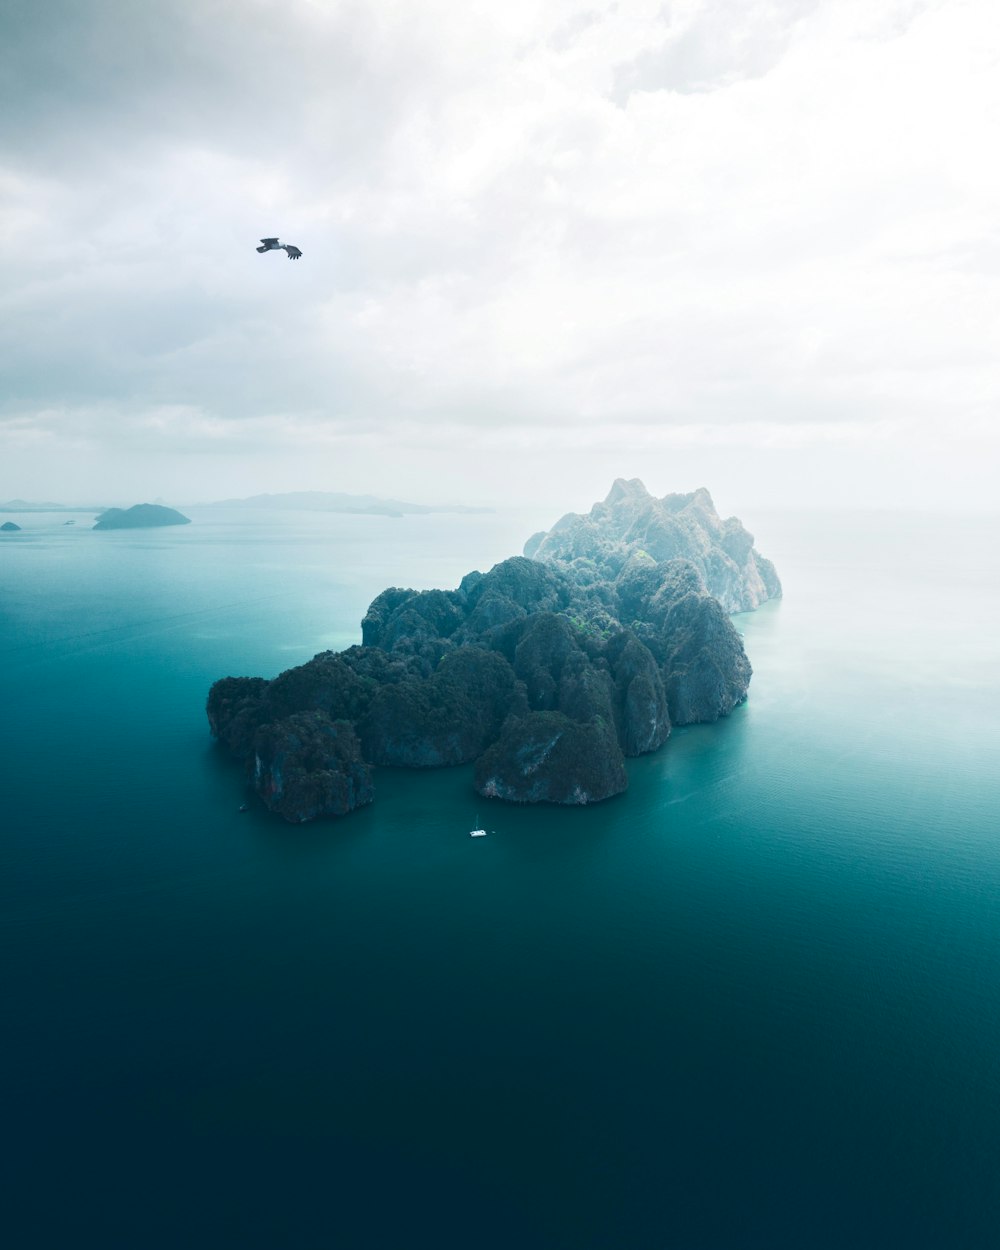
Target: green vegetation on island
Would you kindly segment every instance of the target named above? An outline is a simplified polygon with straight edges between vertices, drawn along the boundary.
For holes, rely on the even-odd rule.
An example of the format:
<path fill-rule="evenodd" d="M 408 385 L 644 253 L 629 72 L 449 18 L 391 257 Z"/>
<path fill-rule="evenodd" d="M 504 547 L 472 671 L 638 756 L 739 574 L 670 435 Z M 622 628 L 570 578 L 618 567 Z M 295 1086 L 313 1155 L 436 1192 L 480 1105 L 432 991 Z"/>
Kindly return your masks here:
<path fill-rule="evenodd" d="M 529 542 L 546 558 L 512 557 L 484 573 L 470 572 L 454 591 L 389 588 L 372 601 L 362 623 L 362 644 L 338 653 L 327 651 L 269 681 L 258 677 L 226 677 L 213 684 L 206 704 L 211 731 L 245 766 L 248 778 L 267 807 L 295 823 L 345 813 L 373 799 L 373 769 L 380 765 L 422 768 L 475 762 L 474 785 L 480 796 L 518 802 L 591 803 L 619 794 L 628 786 L 624 759 L 659 749 L 675 725 L 716 721 L 745 699 L 752 671 L 740 638 L 720 601 L 708 592 L 700 566 L 688 558 L 656 559 L 648 525 L 639 545 L 620 530 L 625 499 L 644 509 L 642 484 L 617 482 L 606 502 L 592 510 L 585 530 L 577 525 L 572 558 L 563 559 L 548 540 L 560 527 Z M 698 547 L 702 563 L 727 570 L 707 540 Z M 702 516 L 710 516 L 698 491 L 690 500 Z M 722 537 L 732 537 L 739 522 L 722 522 Z M 751 540 L 741 565 L 744 575 L 754 557 Z M 771 569 L 771 589 L 781 591 Z"/>

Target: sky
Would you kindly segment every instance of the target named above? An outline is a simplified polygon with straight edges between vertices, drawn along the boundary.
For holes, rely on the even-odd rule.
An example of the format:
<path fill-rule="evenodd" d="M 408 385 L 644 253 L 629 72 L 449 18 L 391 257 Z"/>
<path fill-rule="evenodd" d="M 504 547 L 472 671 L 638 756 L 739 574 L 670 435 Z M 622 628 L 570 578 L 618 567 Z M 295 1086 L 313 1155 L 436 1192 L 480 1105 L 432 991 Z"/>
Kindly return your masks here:
<path fill-rule="evenodd" d="M 1000 18 L 994 0 L 372 0 L 156 0 L 6 0 L 0 25 L 0 497 L 125 505 L 155 498 L 178 504 L 289 490 L 351 491 L 429 502 L 586 508 L 618 477 L 640 477 L 655 495 L 707 486 L 721 510 L 792 506 L 974 509 L 992 506 L 1000 454 L 1000 160 Z M 302 260 L 253 250 L 267 234 L 298 245 Z"/>

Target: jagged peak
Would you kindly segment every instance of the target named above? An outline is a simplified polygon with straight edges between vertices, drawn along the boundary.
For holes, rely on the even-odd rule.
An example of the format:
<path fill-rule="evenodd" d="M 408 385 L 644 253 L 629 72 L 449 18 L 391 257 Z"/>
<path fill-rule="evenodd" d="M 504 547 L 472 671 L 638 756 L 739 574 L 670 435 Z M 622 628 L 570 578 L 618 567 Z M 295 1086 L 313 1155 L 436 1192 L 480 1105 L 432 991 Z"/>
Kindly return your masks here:
<path fill-rule="evenodd" d="M 656 501 L 660 505 L 669 513 L 676 514 L 693 507 L 712 514 L 716 513 L 715 506 L 709 491 L 702 486 L 693 491 L 686 493 L 669 493 Z"/>
<path fill-rule="evenodd" d="M 692 502 L 711 510 L 713 513 L 716 511 L 714 503 L 708 490 L 704 487 L 699 487 L 693 493 L 692 498 Z"/>
<path fill-rule="evenodd" d="M 645 501 L 651 498 L 643 482 L 637 478 L 630 479 L 616 478 L 604 502 L 607 507 L 626 500 Z"/>
<path fill-rule="evenodd" d="M 657 564 L 682 558 L 692 561 L 712 594 L 728 612 L 751 610 L 769 598 L 780 596 L 780 583 L 771 566 L 755 551 L 753 537 L 736 517 L 722 522 L 708 489 L 702 486 L 689 493 L 666 494 L 661 500 L 651 496 L 640 479 L 616 478 L 605 501 L 593 504 L 588 515 L 567 514 L 550 531 L 533 536 L 524 552 L 543 562 L 588 562 L 609 580 L 614 580 L 641 550 Z"/>

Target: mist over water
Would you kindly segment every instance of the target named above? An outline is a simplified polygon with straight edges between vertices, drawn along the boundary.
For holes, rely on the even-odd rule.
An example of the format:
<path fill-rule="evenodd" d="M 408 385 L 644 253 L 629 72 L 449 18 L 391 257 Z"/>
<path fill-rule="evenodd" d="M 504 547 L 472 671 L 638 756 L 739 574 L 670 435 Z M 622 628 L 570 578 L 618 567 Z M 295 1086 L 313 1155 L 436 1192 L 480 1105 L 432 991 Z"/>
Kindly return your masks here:
<path fill-rule="evenodd" d="M 516 808 L 478 799 L 467 767 L 424 773 L 378 770 L 376 803 L 339 822 L 294 828 L 241 805 L 246 796 L 238 769 L 210 743 L 203 708 L 209 684 L 223 674 L 274 674 L 323 650 L 357 643 L 364 607 L 386 585 L 446 586 L 513 553 L 550 513 L 392 518 L 191 509 L 193 525 L 162 531 L 94 533 L 60 515 L 33 516 L 0 545 L 4 814 L 0 872 L 8 1052 L 5 1075 L 15 1245 L 314 1245 L 800 1247 L 991 1246 L 1000 1212 L 996 1147 L 1000 1086 L 995 1051 L 1000 1012 L 999 649 L 1000 519 L 891 514 L 765 514 L 743 518 L 782 577 L 786 598 L 735 619 L 755 669 L 749 701 L 722 724 L 677 730 L 661 752 L 629 763 L 629 792 L 592 809 Z M 474 822 L 493 836 L 469 841 Z"/>

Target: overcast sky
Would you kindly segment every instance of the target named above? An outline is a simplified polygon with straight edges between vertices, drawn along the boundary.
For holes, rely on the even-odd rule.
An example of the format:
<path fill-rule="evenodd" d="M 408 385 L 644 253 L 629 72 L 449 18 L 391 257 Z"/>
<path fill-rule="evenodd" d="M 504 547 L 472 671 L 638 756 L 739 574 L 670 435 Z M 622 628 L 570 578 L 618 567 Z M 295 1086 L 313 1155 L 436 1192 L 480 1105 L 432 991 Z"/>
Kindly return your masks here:
<path fill-rule="evenodd" d="M 605 494 L 613 476 L 641 477 L 656 494 L 708 486 L 721 509 L 804 504 L 969 507 L 992 503 L 1000 464 L 1000 13 L 992 0 L 337 0 L 7 0 L 0 18 L 0 497 L 125 504 L 162 496 L 174 504 L 295 488 L 368 492 L 426 501 L 545 503 L 579 510 Z M 259 237 L 276 234 L 303 249 L 301 261 L 253 251 Z"/>

